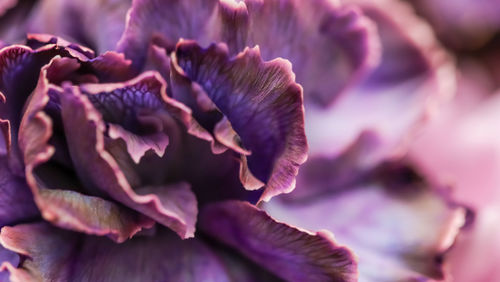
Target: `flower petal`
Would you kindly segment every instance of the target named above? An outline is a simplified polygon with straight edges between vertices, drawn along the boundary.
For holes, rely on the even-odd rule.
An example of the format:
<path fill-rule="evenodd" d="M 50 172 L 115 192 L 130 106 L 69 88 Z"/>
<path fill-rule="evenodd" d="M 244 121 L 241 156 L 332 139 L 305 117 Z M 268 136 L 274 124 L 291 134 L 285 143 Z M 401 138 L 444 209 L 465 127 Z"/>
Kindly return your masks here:
<path fill-rule="evenodd" d="M 319 232 L 315 234 L 306 233 L 282 223 L 276 222 L 264 212 L 249 203 L 237 201 L 227 201 L 207 206 L 200 214 L 200 228 L 214 238 L 236 249 L 247 257 L 276 275 L 288 281 L 356 281 L 356 263 L 349 249 L 337 246 L 328 232 Z"/>
<path fill-rule="evenodd" d="M 380 56 L 378 37 L 373 23 L 364 16 L 356 7 L 342 6 L 327 0 L 302 1 L 294 0 L 283 1 L 277 0 L 246 0 L 250 19 L 249 36 L 247 46 L 260 45 L 262 52 L 262 56 L 266 61 L 278 57 L 283 57 L 291 61 L 299 83 L 304 87 L 305 99 L 307 103 L 311 102 L 321 107 L 330 106 L 349 85 L 357 82 L 366 72 L 377 64 Z"/>
<path fill-rule="evenodd" d="M 363 182 L 345 187 L 341 190 L 324 188 L 314 195 L 310 191 L 307 198 L 278 198 L 266 205 L 265 209 L 276 218 L 309 230 L 326 229 L 334 233 L 338 241 L 348 245 L 359 257 L 360 278 L 367 281 L 408 281 L 428 279 L 443 279 L 443 257 L 454 241 L 456 235 L 465 223 L 466 209 L 452 201 L 448 192 L 440 187 L 434 187 L 424 181 L 411 168 L 397 164 L 388 164 L 382 166 Z M 317 188 L 313 186 L 302 185 L 297 187 L 297 191 Z M 323 185 L 328 186 L 328 180 Z"/>
<path fill-rule="evenodd" d="M 375 22 L 381 39 L 382 57 L 379 66 L 375 69 L 355 87 L 338 103 L 327 109 L 310 106 L 306 112 L 306 132 L 311 148 L 310 156 L 341 156 L 349 147 L 358 146 L 354 143 L 364 140 L 359 136 L 369 133 L 377 143 L 360 158 L 359 166 L 372 167 L 382 160 L 401 155 L 407 150 L 407 141 L 416 135 L 420 125 L 429 118 L 436 106 L 453 95 L 455 74 L 452 60 L 438 42 L 427 24 L 415 15 L 410 6 L 400 1 L 376 1 L 351 0 L 347 2 L 358 4 L 365 15 Z"/>
<path fill-rule="evenodd" d="M 0 226 L 4 226 L 8 224 L 14 224 L 19 221 L 28 220 L 39 216 L 39 214 L 35 204 L 33 201 L 33 197 L 24 179 L 12 174 L 8 166 L 8 162 L 5 155 L 0 158 L 0 195 L 1 193 L 0 202 Z"/>
<path fill-rule="evenodd" d="M 48 65 L 41 70 L 39 82 L 28 105 L 20 129 L 20 146 L 23 153 L 26 169 L 26 177 L 37 205 L 45 219 L 59 226 L 92 234 L 105 235 L 117 241 L 123 241 L 139 231 L 144 227 L 151 227 L 153 222 L 147 218 L 103 199 L 82 194 L 81 183 L 51 161 L 55 151 L 55 147 L 49 143 L 53 135 L 53 122 L 51 118 L 44 110 L 50 100 L 49 93 L 52 89 L 46 77 Z"/>
<path fill-rule="evenodd" d="M 24 32 L 36 33 L 43 32 L 69 38 L 73 40 L 89 46 L 93 46 L 100 53 L 114 49 L 124 29 L 127 10 L 130 6 L 131 0 L 125 0 L 118 1 L 108 0 L 94 0 L 83 3 L 67 0 L 49 0 L 38 2 L 25 19 L 25 28 Z"/>
<path fill-rule="evenodd" d="M 172 233 L 165 230 L 157 230 L 156 234 L 149 236 L 137 236 L 121 244 L 116 244 L 103 238 L 91 236 L 82 236 L 76 233 L 58 229 L 44 223 L 20 225 L 13 227 L 4 227 L 0 235 L 0 241 L 4 247 L 27 257 L 18 268 L 8 265 L 11 281 L 37 281 L 41 280 L 58 281 L 215 281 L 229 281 L 226 270 L 217 257 L 203 242 L 193 239 L 183 241 Z"/>
<path fill-rule="evenodd" d="M 253 175 L 259 180 L 266 183 L 266 188 L 261 198 L 266 201 L 278 194 L 292 191 L 294 187 L 299 165 L 307 159 L 307 145 L 303 125 L 304 111 L 302 101 L 302 88 L 294 82 L 294 75 L 291 71 L 291 66 L 289 62 L 281 59 L 265 62 L 260 58 L 259 48 L 247 49 L 233 58 L 229 57 L 228 50 L 222 45 L 211 45 L 208 49 L 203 49 L 194 42 L 182 41 L 177 46 L 172 62 L 176 72 L 200 86 L 217 109 L 227 118 L 235 132 L 239 135 L 244 148 L 252 153 L 248 156 L 242 156 L 242 162 L 248 161 L 248 167 Z M 176 85 L 172 77 L 174 97 Z M 194 117 L 198 120 L 203 120 L 204 116 Z M 260 188 L 247 186 L 247 188 Z"/>
<path fill-rule="evenodd" d="M 194 39 L 205 45 L 215 42 L 228 42 L 234 50 L 246 46 L 242 43 L 245 33 L 240 34 L 240 29 L 245 29 L 245 19 L 246 9 L 229 1 L 205 0 L 171 1 L 145 0 L 133 1 L 132 7 L 129 12 L 126 28 L 118 45 L 118 51 L 124 53 L 128 59 L 132 59 L 136 70 L 140 71 L 144 65 L 150 44 L 154 42 L 165 48 L 170 52 L 174 49 L 179 38 Z"/>
<path fill-rule="evenodd" d="M 176 193 L 176 186 L 166 186 L 156 187 L 155 192 L 141 195 L 134 190 L 114 157 L 105 149 L 104 138 L 105 124 L 103 119 L 122 118 L 115 111 L 105 112 L 115 107 L 136 106 L 132 109 L 138 110 L 137 107 L 148 106 L 165 103 L 162 99 L 154 96 L 161 93 L 160 89 L 165 89 L 157 73 L 146 73 L 134 80 L 120 85 L 113 84 L 89 85 L 82 86 L 82 90 L 92 96 L 82 95 L 78 87 L 66 86 L 64 92 L 60 96 L 62 116 L 70 153 L 77 172 L 86 187 L 93 187 L 125 205 L 150 217 L 160 223 L 173 229 L 183 238 L 193 237 L 194 233 L 194 223 L 196 219 L 196 198 L 188 188 L 183 189 L 183 195 L 189 194 L 189 197 L 181 197 L 183 205 L 177 206 L 168 199 L 171 193 Z M 98 99 L 93 101 L 103 109 L 103 115 L 99 113 L 89 99 Z M 106 104 L 106 99 L 110 99 L 112 103 Z M 121 102 L 114 105 L 112 101 Z M 89 93 L 104 93 L 94 95 Z M 120 98 L 119 93 L 125 95 Z M 174 107 L 173 103 L 167 106 Z M 178 212 L 180 207 L 183 213 Z M 114 95 L 112 91 L 118 91 Z M 95 95 L 103 95 L 101 98 Z M 102 98 L 103 103 L 98 102 Z M 101 92 L 105 90 L 110 92 Z"/>
<path fill-rule="evenodd" d="M 248 46 L 259 45 L 262 49 L 263 58 L 267 60 L 282 57 L 292 61 L 299 83 L 304 85 L 307 100 L 329 105 L 350 84 L 354 82 L 377 63 L 379 56 L 377 37 L 373 24 L 354 7 L 341 7 L 325 0 L 307 1 L 250 0 L 244 1 L 223 0 L 219 1 L 168 1 L 140 0 L 133 3 L 125 31 L 118 46 L 118 50 L 125 53 L 127 57 L 133 60 L 136 67 L 139 71 L 145 63 L 148 46 L 152 42 L 162 42 L 162 46 L 170 51 L 174 49 L 174 45 L 180 38 L 196 40 L 204 47 L 211 43 L 225 42 L 228 46 L 230 54 L 236 54 Z M 161 17 L 156 11 L 164 11 Z"/>

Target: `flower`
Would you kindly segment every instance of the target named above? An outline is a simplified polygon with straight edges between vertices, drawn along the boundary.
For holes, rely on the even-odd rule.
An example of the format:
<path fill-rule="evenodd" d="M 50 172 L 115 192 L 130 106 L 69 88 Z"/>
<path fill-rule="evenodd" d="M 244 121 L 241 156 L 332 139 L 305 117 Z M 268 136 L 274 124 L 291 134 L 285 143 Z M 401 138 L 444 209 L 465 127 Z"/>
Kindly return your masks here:
<path fill-rule="evenodd" d="M 345 99 L 328 109 L 306 108 L 306 131 L 311 148 L 309 158 L 302 168 L 297 178 L 297 188 L 289 195 L 281 195 L 265 204 L 264 209 L 276 218 L 308 230 L 326 229 L 334 233 L 339 242 L 346 244 L 358 255 L 359 278 L 363 281 L 407 281 L 449 278 L 445 257 L 459 231 L 470 224 L 471 211 L 455 200 L 450 187 L 430 181 L 430 174 L 421 172 L 419 165 L 405 155 L 409 146 L 418 135 L 424 122 L 432 117 L 437 107 L 452 96 L 455 90 L 454 83 L 455 69 L 453 61 L 440 45 L 427 24 L 415 14 L 409 5 L 396 1 L 358 1 L 353 1 L 375 23 L 381 39 L 381 62 L 353 89 L 347 93 Z"/>
<path fill-rule="evenodd" d="M 293 190 L 299 166 L 306 160 L 307 143 L 305 138 L 302 87 L 297 84 L 289 62 L 276 56 L 287 57 L 296 66 L 298 78 L 311 93 L 310 103 L 331 103 L 372 64 L 371 41 L 374 37 L 371 27 L 357 9 L 342 7 L 319 1 L 314 5 L 285 2 L 283 7 L 277 2 L 249 1 L 245 4 L 226 1 L 183 2 L 134 1 L 128 15 L 127 23 L 116 51 L 106 51 L 96 56 L 90 48 L 48 34 L 29 34 L 26 45 L 9 45 L 0 51 L 0 89 L 4 103 L 0 109 L 5 147 L 2 175 L 3 203 L 21 197 L 20 205 L 8 206 L 0 238 L 5 256 L 3 266 L 13 280 L 185 280 L 284 279 L 294 281 L 355 280 L 357 263 L 349 249 L 338 245 L 328 232 L 311 233 L 276 221 L 253 204 Z M 311 45 L 298 41 L 283 54 L 283 44 L 288 44 L 297 28 L 324 50 L 336 49 L 326 63 L 321 55 L 305 61 L 302 52 L 311 52 Z M 294 30 L 279 24 L 275 15 L 285 10 L 294 22 Z M 263 33 L 266 21 L 281 29 Z M 310 9 L 308 19 L 298 12 L 299 6 Z M 337 79 L 320 84 L 322 73 Z M 321 22 L 310 20 L 319 12 L 323 14 Z M 54 32 L 59 35 L 74 31 L 65 29 Z M 268 39 L 277 39 L 283 35 L 281 45 Z M 167 19 L 157 11 L 171 12 Z M 83 42 L 86 36 L 69 36 Z M 71 20 L 63 13 L 61 21 Z M 64 12 L 68 2 L 61 1 Z M 318 30 L 316 34 L 308 34 L 310 29 Z M 341 65 L 332 63 L 341 58 Z"/>
<path fill-rule="evenodd" d="M 4 47 L 0 52 L 1 127 L 4 137 L 0 203 L 17 203 L 3 206 L 0 235 L 2 268 L 12 280 L 98 280 L 263 281 L 284 279 L 290 281 L 354 281 L 358 278 L 367 281 L 443 278 L 442 259 L 461 227 L 466 225 L 466 209 L 453 200 L 446 189 L 433 184 L 413 169 L 413 164 L 400 160 L 416 130 L 440 103 L 453 93 L 454 64 L 446 52 L 440 47 L 429 27 L 406 5 L 397 1 L 265 0 L 174 0 L 91 1 L 86 5 L 67 0 L 50 0 L 42 2 L 14 3 L 0 7 L 4 23 L 18 23 L 15 28 L 0 31 Z M 28 32 L 26 44 L 7 45 Z M 331 231 L 357 254 L 336 242 Z M 307 164 L 308 140 L 311 148 Z"/>

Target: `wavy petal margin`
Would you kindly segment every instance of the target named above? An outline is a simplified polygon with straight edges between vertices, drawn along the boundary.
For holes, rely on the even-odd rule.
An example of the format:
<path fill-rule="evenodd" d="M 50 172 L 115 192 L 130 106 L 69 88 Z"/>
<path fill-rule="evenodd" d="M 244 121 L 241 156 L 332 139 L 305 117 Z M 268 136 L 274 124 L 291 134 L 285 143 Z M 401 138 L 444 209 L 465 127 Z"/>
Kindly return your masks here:
<path fill-rule="evenodd" d="M 248 203 L 239 201 L 228 201 L 208 205 L 200 214 L 200 228 L 215 239 L 234 248 L 253 261 L 280 277 L 288 281 L 356 281 L 357 277 L 356 261 L 351 252 L 346 248 L 337 246 L 330 233 L 323 231 L 314 234 L 308 233 L 275 221 L 263 211 Z"/>
<path fill-rule="evenodd" d="M 165 92 L 166 85 L 157 72 L 147 72 L 129 82 L 114 84 L 97 84 L 77 86 L 65 85 L 64 93 L 60 93 L 61 111 L 70 153 L 77 173 L 87 187 L 93 187 L 125 205 L 154 219 L 158 222 L 173 229 L 183 238 L 188 238 L 194 236 L 197 208 L 197 202 L 195 196 L 187 186 L 183 188 L 184 192 L 189 194 L 189 197 L 180 197 L 181 202 L 177 203 L 168 199 L 170 192 L 174 193 L 178 186 L 158 186 L 154 193 L 141 195 L 134 190 L 116 160 L 105 148 L 105 134 L 106 126 L 102 115 L 91 102 L 91 97 L 81 93 L 101 93 L 103 101 L 116 101 L 122 98 L 124 103 L 134 103 L 136 97 L 147 106 L 151 103 L 165 103 L 161 106 L 172 107 L 175 111 L 185 114 L 184 109 L 167 98 Z M 148 100 L 146 95 L 163 95 L 164 100 Z M 116 96 L 115 90 L 123 94 L 123 97 Z M 183 213 L 179 213 L 179 208 L 183 210 Z M 118 103 L 113 106 L 120 106 Z"/>
<path fill-rule="evenodd" d="M 236 54 L 246 47 L 260 46 L 265 60 L 282 57 L 291 61 L 297 74 L 297 81 L 304 85 L 307 100 L 323 106 L 331 104 L 346 88 L 360 79 L 366 72 L 377 64 L 380 54 L 377 32 L 372 23 L 355 7 L 345 7 L 328 0 L 303 1 L 293 0 L 282 1 L 278 0 L 248 0 L 244 1 L 222 0 L 199 1 L 201 0 L 177 1 L 135 0 L 129 12 L 127 26 L 117 48 L 131 59 L 138 70 L 144 65 L 148 48 L 152 42 L 159 43 L 169 51 L 173 50 L 177 41 L 181 38 L 195 40 L 203 46 L 207 46 L 212 43 L 223 42 L 227 44 L 230 54 Z M 155 13 L 160 10 L 165 13 Z"/>
<path fill-rule="evenodd" d="M 188 240 L 181 240 L 173 233 L 166 230 L 159 230 L 152 236 L 137 236 L 121 244 L 116 244 L 104 238 L 84 235 L 55 228 L 45 223 L 19 225 L 12 227 L 4 227 L 0 234 L 0 243 L 7 249 L 26 257 L 17 268 L 9 262 L 2 264 L 2 269 L 9 272 L 11 281 L 19 282 L 24 281 L 192 281 L 227 282 L 232 281 L 228 276 L 225 267 L 216 255 L 203 242 L 194 239 Z"/>
<path fill-rule="evenodd" d="M 295 197 L 278 197 L 264 206 L 265 210 L 278 219 L 309 230 L 319 230 L 326 229 L 334 233 L 338 241 L 348 245 L 358 255 L 360 278 L 366 281 L 407 281 L 445 278 L 445 257 L 461 228 L 467 224 L 467 209 L 452 200 L 449 191 L 441 187 L 435 187 L 426 182 L 410 168 L 397 163 L 382 165 L 363 181 L 344 187 L 340 190 L 329 186 L 329 181 L 324 181 L 324 187 L 318 189 L 317 185 L 298 185 L 297 190 L 310 190 L 305 198 Z M 320 184 L 315 178 L 313 183 Z M 312 195 L 315 190 L 317 195 Z"/>
<path fill-rule="evenodd" d="M 72 184 L 59 184 L 52 185 L 42 180 L 37 170 L 51 159 L 56 149 L 49 141 L 53 133 L 53 122 L 50 116 L 43 111 L 50 99 L 48 91 L 57 91 L 53 85 L 49 85 L 46 74 L 50 64 L 42 68 L 38 84 L 26 109 L 20 128 L 19 140 L 21 150 L 24 154 L 26 180 L 30 187 L 37 205 L 45 219 L 61 227 L 76 230 L 90 234 L 105 235 L 119 242 L 123 241 L 132 236 L 143 228 L 149 228 L 154 224 L 151 220 L 106 200 L 86 195 L 72 190 L 79 189 L 78 185 Z M 61 177 L 56 174 L 51 177 Z"/>
<path fill-rule="evenodd" d="M 455 69 L 453 60 L 437 40 L 428 24 L 418 17 L 408 4 L 400 1 L 380 1 L 348 0 L 347 3 L 357 4 L 364 14 L 376 24 L 381 40 L 382 57 L 380 64 L 355 87 L 338 103 L 327 109 L 316 107 L 308 107 L 306 113 L 306 132 L 311 148 L 310 157 L 341 157 L 350 147 L 363 146 L 354 143 L 363 142 L 362 135 L 371 135 L 374 142 L 372 149 L 359 158 L 358 166 L 362 168 L 372 168 L 382 160 L 399 157 L 407 151 L 409 142 L 416 137 L 423 124 L 431 118 L 441 104 L 453 96 L 455 89 Z"/>
<path fill-rule="evenodd" d="M 293 191 L 299 166 L 307 159 L 307 143 L 304 131 L 304 111 L 301 86 L 295 83 L 290 63 L 282 59 L 265 62 L 261 59 L 259 49 L 248 49 L 231 58 L 225 45 L 212 45 L 205 50 L 192 41 L 180 41 L 172 58 L 172 69 L 182 76 L 199 85 L 203 91 L 217 108 L 227 119 L 234 130 L 238 135 L 245 152 L 249 151 L 251 155 L 241 154 L 242 167 L 240 177 L 246 189 L 257 189 L 266 184 L 261 200 L 268 201 L 272 196 Z M 245 181 L 248 174 L 252 175 L 259 181 Z M 218 130 L 219 138 L 227 130 Z M 172 87 L 175 94 L 175 84 L 172 76 Z M 257 182 L 261 185 L 253 186 L 251 182 Z"/>

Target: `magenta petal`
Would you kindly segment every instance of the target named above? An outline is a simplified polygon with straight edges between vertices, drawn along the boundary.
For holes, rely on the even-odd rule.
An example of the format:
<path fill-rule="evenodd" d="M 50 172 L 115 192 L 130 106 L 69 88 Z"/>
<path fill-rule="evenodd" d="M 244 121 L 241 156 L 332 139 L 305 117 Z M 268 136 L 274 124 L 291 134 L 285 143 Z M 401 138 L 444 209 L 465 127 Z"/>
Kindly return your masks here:
<path fill-rule="evenodd" d="M 356 269 L 356 262 L 351 252 L 347 248 L 337 246 L 329 232 L 320 232 L 313 234 L 304 232 L 285 224 L 276 222 L 263 211 L 248 203 L 237 201 L 226 201 L 207 206 L 200 214 L 200 228 L 214 238 L 234 248 L 256 263 L 272 272 L 276 275 L 288 281 L 355 281 L 357 276 Z"/>
<path fill-rule="evenodd" d="M 298 172 L 298 168 L 307 158 L 307 145 L 303 125 L 304 111 L 302 101 L 302 88 L 294 82 L 294 75 L 291 71 L 291 66 L 288 61 L 281 59 L 265 62 L 261 59 L 259 49 L 247 49 L 232 59 L 224 45 L 211 45 L 208 49 L 203 49 L 194 42 L 186 41 L 181 41 L 178 45 L 173 57 L 173 65 L 179 74 L 192 81 L 193 85 L 198 84 L 218 110 L 225 116 L 238 136 L 245 151 L 251 152 L 249 156 L 242 155 L 242 172 L 240 176 L 245 186 L 250 189 L 258 188 L 262 185 L 254 187 L 243 177 L 251 173 L 257 180 L 266 184 L 266 188 L 260 200 L 266 201 L 278 194 L 292 191 L 295 185 L 295 177 Z M 201 115 L 196 119 L 202 124 L 205 116 Z M 175 84 L 173 83 L 175 97 Z"/>
<path fill-rule="evenodd" d="M 196 220 L 196 199 L 188 187 L 183 188 L 183 196 L 179 197 L 180 202 L 172 201 L 168 197 L 173 193 L 177 195 L 176 186 L 161 186 L 144 195 L 134 191 L 126 176 L 113 156 L 105 149 L 104 138 L 105 124 L 100 113 L 94 107 L 87 96 L 81 94 L 78 87 L 72 87 L 68 85 L 60 96 L 62 116 L 70 153 L 76 168 L 76 171 L 85 185 L 101 191 L 125 205 L 152 218 L 158 222 L 173 229 L 183 238 L 193 237 L 194 233 L 194 224 Z M 155 82 L 156 76 L 147 73 L 128 84 L 121 85 L 125 87 L 132 87 L 126 94 L 133 95 L 140 92 L 145 95 L 153 95 L 156 90 L 148 88 L 150 82 Z M 101 93 L 100 90 L 107 89 L 112 92 L 118 85 L 104 85 L 88 85 L 84 87 L 85 91 L 95 90 L 95 93 Z M 162 103 L 158 100 L 141 99 L 147 96 L 138 96 L 140 105 L 147 106 L 151 102 Z M 134 103 L 134 96 L 128 97 L 124 96 L 122 102 L 126 103 Z M 100 104 L 104 107 L 111 106 L 120 106 L 117 104 Z M 116 96 L 108 96 L 113 100 Z M 166 198 L 162 199 L 164 193 Z"/>
<path fill-rule="evenodd" d="M 172 233 L 159 230 L 154 235 L 137 236 L 121 244 L 116 244 L 103 238 L 87 236 L 55 228 L 46 223 L 20 225 L 13 227 L 3 227 L 0 236 L 0 241 L 5 248 L 27 257 L 18 268 L 10 264 L 4 265 L 10 273 L 10 278 L 15 281 L 37 281 L 41 280 L 54 281 L 212 281 L 223 282 L 234 281 L 227 275 L 225 267 L 215 254 L 202 242 L 194 239 L 182 240 Z"/>

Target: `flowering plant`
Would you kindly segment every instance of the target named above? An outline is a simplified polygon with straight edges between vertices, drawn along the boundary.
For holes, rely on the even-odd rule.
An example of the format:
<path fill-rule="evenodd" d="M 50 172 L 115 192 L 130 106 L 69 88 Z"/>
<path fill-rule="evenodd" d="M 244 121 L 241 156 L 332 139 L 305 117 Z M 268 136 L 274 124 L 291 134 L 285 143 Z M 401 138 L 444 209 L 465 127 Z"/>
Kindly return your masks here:
<path fill-rule="evenodd" d="M 455 91 L 448 78 L 455 76 L 453 62 L 426 25 L 409 6 L 398 1 L 264 0 L 174 0 L 94 1 L 84 4 L 66 0 L 50 0 L 37 3 L 9 3 L 0 5 L 0 46 L 0 121 L 3 137 L 0 172 L 0 206 L 2 278 L 18 281 L 274 281 L 391 281 L 444 278 L 442 259 L 461 227 L 466 226 L 466 209 L 451 198 L 448 190 L 418 174 L 411 160 L 401 159 L 409 138 L 435 108 Z M 23 44 L 12 44 L 25 37 Z"/>

